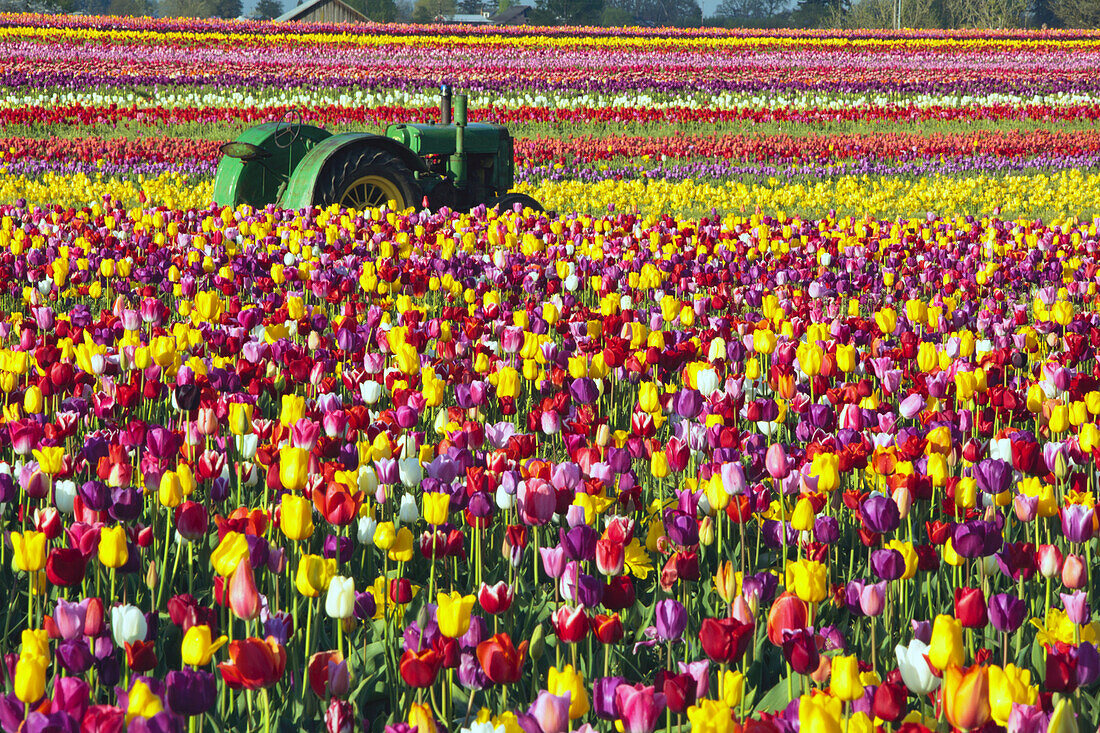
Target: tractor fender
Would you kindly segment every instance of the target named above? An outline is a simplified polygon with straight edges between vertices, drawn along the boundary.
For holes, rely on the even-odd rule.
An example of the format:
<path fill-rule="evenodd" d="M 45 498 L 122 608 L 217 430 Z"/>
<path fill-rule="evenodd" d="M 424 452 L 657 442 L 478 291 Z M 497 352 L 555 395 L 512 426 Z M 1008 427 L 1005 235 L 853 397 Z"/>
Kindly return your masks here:
<path fill-rule="evenodd" d="M 263 149 L 269 155 L 265 159 L 247 161 L 223 155 L 218 163 L 214 184 L 214 202 L 220 206 L 234 207 L 244 204 L 260 207 L 277 202 L 279 186 L 286 183 L 288 175 L 304 157 L 311 146 L 329 137 L 330 133 L 320 128 L 309 125 L 298 125 L 296 130 L 280 123 L 271 122 L 258 125 L 245 130 L 234 141 L 252 144 Z M 280 145 L 277 135 L 289 140 L 289 144 Z"/>
<path fill-rule="evenodd" d="M 406 146 L 395 140 L 384 136 L 370 133 L 343 133 L 326 139 L 312 149 L 308 153 L 294 169 L 279 205 L 287 209 L 299 209 L 308 208 L 323 203 L 317 200 L 317 182 L 331 159 L 351 148 L 367 147 L 385 150 L 401 160 L 413 173 L 423 173 L 429 171 L 422 159 Z"/>

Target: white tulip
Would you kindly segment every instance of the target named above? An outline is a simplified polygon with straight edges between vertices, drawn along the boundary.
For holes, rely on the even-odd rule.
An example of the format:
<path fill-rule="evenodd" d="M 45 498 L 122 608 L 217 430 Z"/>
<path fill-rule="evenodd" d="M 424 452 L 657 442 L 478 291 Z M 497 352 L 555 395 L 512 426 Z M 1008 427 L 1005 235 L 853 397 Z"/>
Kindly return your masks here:
<path fill-rule="evenodd" d="M 513 508 L 516 503 L 515 496 L 507 492 L 504 487 L 498 487 L 495 494 L 496 505 L 502 510 L 507 511 Z"/>
<path fill-rule="evenodd" d="M 381 397 L 382 385 L 372 380 L 366 381 L 360 385 L 360 391 L 363 401 L 368 405 L 373 405 L 377 403 Z"/>
<path fill-rule="evenodd" d="M 114 641 L 119 648 L 125 648 L 125 644 L 145 639 L 148 631 L 148 627 L 144 614 L 136 607 L 132 605 L 120 605 L 111 609 L 111 624 Z"/>
<path fill-rule="evenodd" d="M 354 608 L 355 595 L 354 582 L 352 578 L 340 576 L 334 576 L 330 582 L 325 601 L 325 611 L 328 616 L 335 619 L 343 619 L 351 616 Z"/>
<path fill-rule="evenodd" d="M 373 545 L 374 541 L 374 536 L 377 526 L 377 521 L 371 517 L 360 517 L 358 521 L 357 530 L 357 538 L 360 543 L 367 546 Z"/>
<path fill-rule="evenodd" d="M 55 507 L 63 514 L 70 514 L 74 512 L 74 505 L 77 494 L 77 488 L 74 481 L 68 480 L 61 480 L 54 484 Z"/>
<path fill-rule="evenodd" d="M 401 459 L 398 463 L 398 474 L 401 482 L 407 488 L 412 488 L 420 484 L 423 476 L 423 472 L 418 459 L 414 457 Z"/>
<path fill-rule="evenodd" d="M 401 525 L 410 525 L 415 523 L 419 518 L 419 511 L 414 497 L 410 494 L 404 494 L 402 497 L 399 510 L 399 521 Z"/>
<path fill-rule="evenodd" d="M 919 696 L 927 695 L 939 687 L 941 680 L 933 674 L 925 657 L 929 650 L 929 646 L 920 640 L 913 639 L 908 646 L 898 645 L 894 648 L 901 675 L 904 683 L 913 693 Z"/>

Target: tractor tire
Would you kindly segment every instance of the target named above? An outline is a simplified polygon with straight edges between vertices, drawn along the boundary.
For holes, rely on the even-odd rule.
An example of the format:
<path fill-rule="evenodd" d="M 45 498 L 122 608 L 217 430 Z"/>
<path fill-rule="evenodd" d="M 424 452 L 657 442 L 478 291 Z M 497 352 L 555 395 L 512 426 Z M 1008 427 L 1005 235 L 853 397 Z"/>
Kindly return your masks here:
<path fill-rule="evenodd" d="M 404 162 L 391 153 L 381 148 L 366 145 L 351 147 L 336 154 L 327 163 L 319 175 L 315 190 L 315 203 L 322 206 L 337 204 L 343 207 L 359 210 L 384 206 L 390 200 L 394 201 L 396 210 L 420 206 L 423 195 L 412 172 Z"/>
<path fill-rule="evenodd" d="M 512 210 L 515 204 L 520 204 L 525 208 L 529 208 L 538 213 L 545 212 L 544 207 L 536 200 L 528 195 L 520 193 L 508 193 L 491 202 L 490 208 L 499 207 L 500 212 L 504 212 L 507 210 Z"/>

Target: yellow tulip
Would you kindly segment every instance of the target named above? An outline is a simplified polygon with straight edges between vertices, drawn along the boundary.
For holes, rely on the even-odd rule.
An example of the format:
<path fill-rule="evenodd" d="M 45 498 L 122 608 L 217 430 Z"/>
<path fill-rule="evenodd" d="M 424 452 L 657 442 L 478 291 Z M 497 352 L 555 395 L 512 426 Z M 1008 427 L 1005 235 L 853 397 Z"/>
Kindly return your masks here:
<path fill-rule="evenodd" d="M 822 563 L 807 559 L 803 559 L 795 562 L 788 563 L 786 575 L 786 587 L 802 600 L 808 603 L 814 603 L 824 600 L 828 594 L 828 575 L 826 566 Z"/>
<path fill-rule="evenodd" d="M 125 528 L 119 524 L 112 527 L 106 527 L 101 530 L 98 548 L 98 559 L 103 566 L 116 569 L 125 565 L 129 558 L 126 533 Z"/>
<path fill-rule="evenodd" d="M 317 597 L 323 592 L 327 590 L 332 579 L 336 574 L 336 559 L 325 559 L 318 555 L 306 554 L 300 560 L 295 579 L 295 587 L 301 595 L 312 598 Z"/>
<path fill-rule="evenodd" d="M 961 666 L 964 660 L 961 623 L 951 616 L 940 614 L 934 621 L 931 642 L 929 646 L 928 658 L 932 665 L 940 670 L 946 670 L 952 666 Z"/>
<path fill-rule="evenodd" d="M 305 399 L 299 395 L 291 394 L 284 394 L 281 399 L 280 423 L 285 427 L 290 427 L 303 417 L 305 409 Z"/>
<path fill-rule="evenodd" d="M 1031 685 L 1031 671 L 1008 664 L 1004 669 L 993 665 L 989 669 L 989 701 L 992 718 L 999 725 L 1006 726 L 1014 702 L 1024 705 L 1034 705 L 1038 696 L 1038 688 Z"/>
<path fill-rule="evenodd" d="M 552 695 L 562 696 L 570 693 L 569 719 L 574 720 L 584 716 L 590 711 L 590 705 L 584 678 L 579 672 L 575 671 L 572 665 L 567 665 L 560 671 L 555 667 L 550 667 L 547 688 Z"/>
<path fill-rule="evenodd" d="M 33 449 L 32 454 L 39 464 L 39 468 L 42 472 L 51 476 L 57 475 L 61 471 L 63 458 L 65 453 L 64 447 L 60 446 L 52 446 L 39 449 Z"/>
<path fill-rule="evenodd" d="M 429 492 L 422 495 L 422 514 L 424 519 L 428 524 L 437 526 L 445 523 L 447 519 L 450 502 L 450 495 L 442 492 Z"/>
<path fill-rule="evenodd" d="M 193 625 L 185 634 L 181 646 L 181 658 L 183 663 L 197 667 L 205 666 L 210 663 L 214 653 L 226 643 L 227 637 L 223 635 L 212 641 L 211 628 L 206 625 Z"/>
<path fill-rule="evenodd" d="M 17 698 L 26 705 L 35 703 L 42 699 L 45 694 L 46 680 L 46 673 L 49 662 L 46 658 L 35 654 L 24 654 L 19 657 L 16 664 L 14 684 L 14 691 Z"/>
<path fill-rule="evenodd" d="M 313 506 L 311 502 L 300 495 L 284 494 L 281 499 L 280 508 L 280 529 L 289 540 L 300 541 L 311 537 L 314 531 L 314 526 L 312 514 Z"/>
<path fill-rule="evenodd" d="M 129 692 L 128 706 L 124 717 L 128 726 L 135 717 L 152 718 L 163 710 L 162 702 L 143 681 L 137 680 L 133 684 Z"/>
<path fill-rule="evenodd" d="M 249 554 L 248 542 L 244 534 L 237 532 L 228 532 L 211 554 L 210 562 L 215 572 L 227 578 L 235 571 L 241 560 Z"/>
<path fill-rule="evenodd" d="M 463 595 L 455 590 L 449 593 L 439 593 L 437 597 L 437 622 L 439 626 L 440 633 L 449 638 L 455 638 L 463 636 L 468 630 L 471 622 L 472 609 L 476 599 L 474 595 Z"/>
<path fill-rule="evenodd" d="M 289 491 L 301 491 L 305 486 L 307 481 L 310 462 L 310 453 L 307 449 L 285 445 L 279 452 L 279 476 L 282 486 Z"/>
<path fill-rule="evenodd" d="M 847 656 L 837 656 L 832 659 L 830 683 L 830 688 L 833 696 L 845 701 L 857 700 L 865 694 L 859 675 L 858 661 L 855 655 Z"/>
<path fill-rule="evenodd" d="M 31 573 L 39 571 L 45 567 L 46 559 L 46 549 L 47 537 L 43 532 L 29 531 L 22 533 L 13 530 L 11 537 L 14 553 L 14 565 L 18 570 Z"/>

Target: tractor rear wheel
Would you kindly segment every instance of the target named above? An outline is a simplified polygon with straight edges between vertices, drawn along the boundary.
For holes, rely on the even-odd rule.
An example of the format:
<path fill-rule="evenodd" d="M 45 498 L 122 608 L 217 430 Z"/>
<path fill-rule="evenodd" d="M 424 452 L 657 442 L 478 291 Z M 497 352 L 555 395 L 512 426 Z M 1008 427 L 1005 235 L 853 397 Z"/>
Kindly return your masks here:
<path fill-rule="evenodd" d="M 544 211 L 544 207 L 535 199 L 528 195 L 520 193 L 507 193 L 492 202 L 491 207 L 498 207 L 502 213 L 508 210 L 512 210 L 515 204 L 519 204 L 524 208 L 529 208 L 535 212 L 540 213 Z"/>
<path fill-rule="evenodd" d="M 322 205 L 338 204 L 343 207 L 359 210 L 382 207 L 392 201 L 396 211 L 419 205 L 422 194 L 413 174 L 406 164 L 393 154 L 383 149 L 367 145 L 352 147 L 337 154 L 327 163 L 319 175 L 315 190 L 317 202 Z"/>

